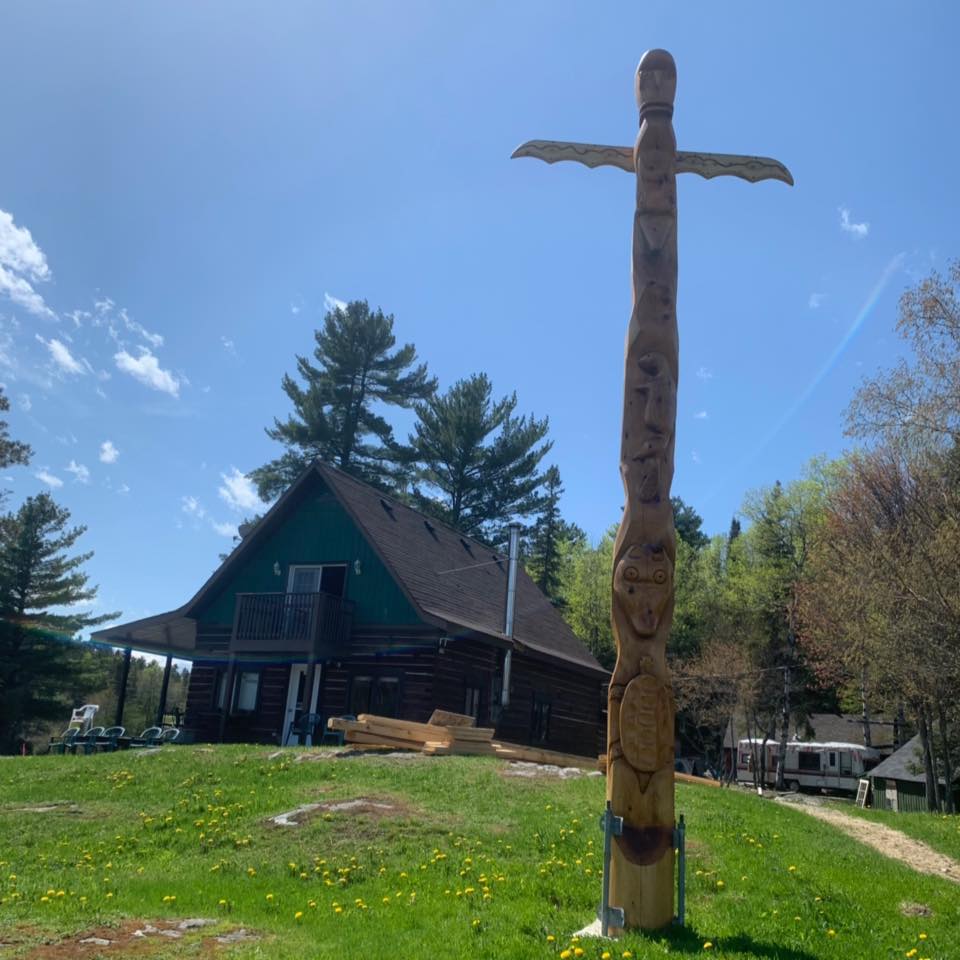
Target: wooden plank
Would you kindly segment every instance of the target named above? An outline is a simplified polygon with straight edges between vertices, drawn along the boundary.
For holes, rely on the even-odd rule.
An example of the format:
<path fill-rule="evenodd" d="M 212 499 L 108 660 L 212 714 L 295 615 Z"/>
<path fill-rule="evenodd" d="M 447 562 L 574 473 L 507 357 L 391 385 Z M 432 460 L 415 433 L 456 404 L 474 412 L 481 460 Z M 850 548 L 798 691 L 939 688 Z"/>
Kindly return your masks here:
<path fill-rule="evenodd" d="M 697 776 L 675 771 L 674 776 L 674 781 L 679 782 L 702 786 L 720 787 L 720 782 L 712 779 Z"/>
<path fill-rule="evenodd" d="M 445 732 L 446 737 L 453 741 L 460 742 L 488 742 L 492 740 L 495 732 L 492 728 L 439 727 L 437 729 Z"/>
<path fill-rule="evenodd" d="M 431 725 L 446 727 L 470 728 L 475 727 L 476 723 L 474 717 L 467 715 L 439 709 L 435 709 L 432 714 L 428 722 Z"/>
<path fill-rule="evenodd" d="M 513 760 L 569 767 L 591 768 L 595 766 L 595 762 L 592 757 L 579 756 L 518 744 L 497 741 L 492 744 L 497 753 L 506 758 Z"/>
<path fill-rule="evenodd" d="M 345 732 L 345 740 L 347 744 L 371 744 L 416 751 L 422 748 L 422 743 L 404 739 L 387 737 L 380 734 L 367 733 L 362 731 L 354 730 Z"/>

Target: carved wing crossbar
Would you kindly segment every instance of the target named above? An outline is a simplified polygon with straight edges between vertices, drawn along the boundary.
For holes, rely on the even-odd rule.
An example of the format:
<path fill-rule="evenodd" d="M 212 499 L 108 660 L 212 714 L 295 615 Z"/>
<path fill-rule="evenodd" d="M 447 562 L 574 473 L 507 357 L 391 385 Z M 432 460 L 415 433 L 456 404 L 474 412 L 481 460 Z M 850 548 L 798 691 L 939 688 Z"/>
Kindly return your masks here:
<path fill-rule="evenodd" d="M 780 162 L 771 158 L 740 155 L 677 151 L 676 156 L 676 173 L 693 173 L 707 179 L 723 175 L 735 176 L 750 182 L 772 179 L 793 185 L 793 178 L 789 170 Z M 561 161 L 578 162 L 588 167 L 613 166 L 631 173 L 635 173 L 633 148 L 617 146 L 543 140 L 531 140 L 518 147 L 510 157 L 532 157 L 552 164 Z"/>

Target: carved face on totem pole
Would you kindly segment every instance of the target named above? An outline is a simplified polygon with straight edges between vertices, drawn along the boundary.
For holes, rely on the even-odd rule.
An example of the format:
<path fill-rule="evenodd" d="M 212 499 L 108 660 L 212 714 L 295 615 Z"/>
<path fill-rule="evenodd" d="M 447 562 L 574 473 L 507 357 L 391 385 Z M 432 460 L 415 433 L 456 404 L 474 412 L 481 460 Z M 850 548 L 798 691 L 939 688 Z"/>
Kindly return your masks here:
<path fill-rule="evenodd" d="M 666 464 L 674 434 L 676 411 L 676 384 L 664 355 L 657 352 L 648 352 L 628 361 L 627 414 L 624 420 L 632 426 L 634 433 L 628 437 L 630 470 L 634 477 L 634 489 L 642 502 L 655 501 L 665 494 L 661 475 Z"/>
<path fill-rule="evenodd" d="M 672 594 L 673 580 L 673 565 L 662 545 L 631 545 L 618 563 L 614 575 L 614 591 L 633 631 L 639 638 L 654 637 Z"/>

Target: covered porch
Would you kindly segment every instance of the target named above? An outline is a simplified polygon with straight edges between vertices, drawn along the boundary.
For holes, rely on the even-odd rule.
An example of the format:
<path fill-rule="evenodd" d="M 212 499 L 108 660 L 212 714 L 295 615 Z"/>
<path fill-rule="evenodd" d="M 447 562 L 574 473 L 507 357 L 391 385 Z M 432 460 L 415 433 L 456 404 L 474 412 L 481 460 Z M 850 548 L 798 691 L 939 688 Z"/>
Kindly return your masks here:
<path fill-rule="evenodd" d="M 354 606 L 336 595 L 317 593 L 237 593 L 232 625 L 204 624 L 185 614 L 184 609 L 100 630 L 92 639 L 122 649 L 124 653 L 118 684 L 115 725 L 122 726 L 131 658 L 134 651 L 166 658 L 155 724 L 162 726 L 166 715 L 170 673 L 174 659 L 190 661 L 191 677 L 183 726 L 195 739 L 223 741 L 282 738 L 286 731 L 284 723 L 291 701 L 294 716 L 303 709 L 303 690 L 318 691 L 319 663 L 346 652 Z"/>

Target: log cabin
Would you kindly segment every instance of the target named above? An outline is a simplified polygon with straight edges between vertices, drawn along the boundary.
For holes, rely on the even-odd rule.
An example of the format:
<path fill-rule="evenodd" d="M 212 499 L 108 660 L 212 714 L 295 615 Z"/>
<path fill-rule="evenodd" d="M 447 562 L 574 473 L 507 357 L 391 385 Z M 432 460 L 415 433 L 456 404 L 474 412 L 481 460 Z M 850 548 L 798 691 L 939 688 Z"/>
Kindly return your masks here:
<path fill-rule="evenodd" d="M 293 724 L 306 712 L 326 717 L 372 713 L 426 723 L 435 708 L 472 715 L 479 726 L 493 726 L 499 739 L 592 757 L 604 750 L 606 691 L 609 675 L 567 625 L 553 605 L 520 566 L 516 576 L 512 630 L 507 623 L 508 557 L 320 461 L 305 471 L 253 527 L 190 601 L 176 610 L 99 630 L 92 639 L 123 649 L 153 653 L 192 662 L 183 727 L 198 742 L 299 743 Z"/>

